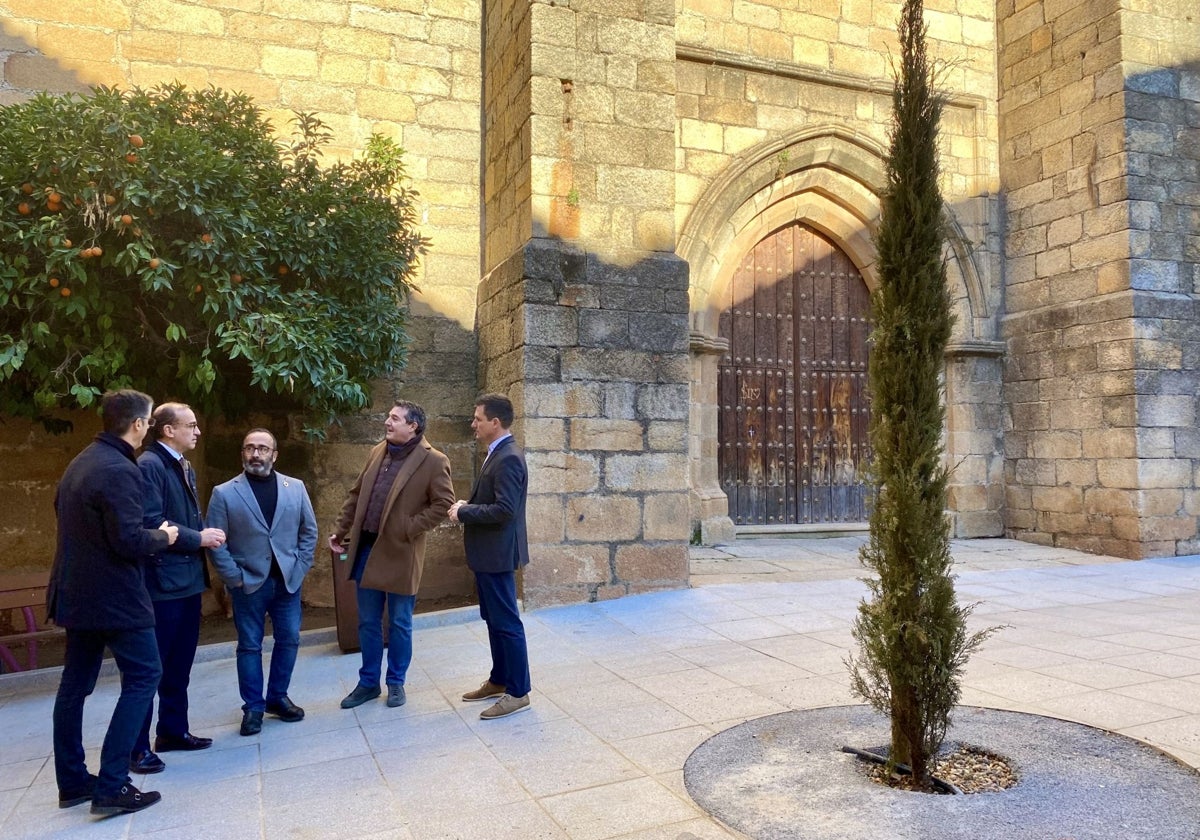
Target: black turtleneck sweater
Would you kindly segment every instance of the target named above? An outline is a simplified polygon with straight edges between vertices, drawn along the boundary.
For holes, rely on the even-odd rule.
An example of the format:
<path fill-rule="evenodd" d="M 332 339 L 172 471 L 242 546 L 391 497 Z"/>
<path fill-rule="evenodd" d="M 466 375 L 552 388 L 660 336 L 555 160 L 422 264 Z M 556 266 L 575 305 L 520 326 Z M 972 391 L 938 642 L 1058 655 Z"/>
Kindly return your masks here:
<path fill-rule="evenodd" d="M 278 490 L 276 478 L 273 472 L 264 477 L 257 476 L 247 472 L 246 476 L 266 522 L 269 528 L 272 524 L 278 498 Z"/>
<path fill-rule="evenodd" d="M 257 476 L 247 472 L 246 476 L 268 527 L 272 525 L 278 499 L 278 487 L 276 477 L 273 472 L 264 477 Z M 272 562 L 271 575 L 279 581 L 283 579 L 282 571 L 275 556 L 272 551 Z"/>

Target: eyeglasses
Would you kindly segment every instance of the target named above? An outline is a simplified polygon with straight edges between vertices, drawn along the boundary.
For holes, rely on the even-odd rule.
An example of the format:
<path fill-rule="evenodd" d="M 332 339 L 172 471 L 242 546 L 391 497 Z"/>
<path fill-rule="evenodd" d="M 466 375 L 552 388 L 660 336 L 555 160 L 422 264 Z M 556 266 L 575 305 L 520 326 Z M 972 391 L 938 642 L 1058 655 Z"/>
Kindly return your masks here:
<path fill-rule="evenodd" d="M 275 451 L 272 447 L 263 445 L 246 445 L 241 448 L 243 453 L 254 455 L 261 454 L 265 455 Z"/>
<path fill-rule="evenodd" d="M 179 427 L 193 429 L 198 429 L 198 422 L 192 422 L 185 424 L 166 424 L 175 427 Z"/>

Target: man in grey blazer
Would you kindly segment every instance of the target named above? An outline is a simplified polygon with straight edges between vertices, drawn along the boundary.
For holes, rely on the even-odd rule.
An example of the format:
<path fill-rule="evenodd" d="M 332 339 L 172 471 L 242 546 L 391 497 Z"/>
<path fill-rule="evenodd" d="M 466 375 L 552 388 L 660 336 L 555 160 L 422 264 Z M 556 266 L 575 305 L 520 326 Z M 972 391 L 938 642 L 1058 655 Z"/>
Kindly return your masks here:
<path fill-rule="evenodd" d="M 265 712 L 288 722 L 300 721 L 305 711 L 291 701 L 287 692 L 298 652 L 301 617 L 300 589 L 304 578 L 312 565 L 317 541 L 317 523 L 307 491 L 300 480 L 273 471 L 278 454 L 276 438 L 266 429 L 258 428 L 248 431 L 241 450 L 244 473 L 216 487 L 210 500 L 208 524 L 225 532 L 228 541 L 209 552 L 215 568 L 230 591 L 237 634 L 237 667 L 243 714 L 240 732 L 243 737 L 260 733 Z M 265 695 L 263 689 L 262 645 L 266 615 L 271 616 L 274 643 Z"/>

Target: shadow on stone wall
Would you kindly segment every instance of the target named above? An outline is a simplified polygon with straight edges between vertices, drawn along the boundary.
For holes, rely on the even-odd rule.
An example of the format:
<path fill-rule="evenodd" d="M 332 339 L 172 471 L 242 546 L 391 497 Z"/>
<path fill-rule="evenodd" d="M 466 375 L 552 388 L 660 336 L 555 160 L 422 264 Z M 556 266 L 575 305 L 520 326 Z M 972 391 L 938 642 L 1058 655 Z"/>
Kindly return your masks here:
<path fill-rule="evenodd" d="M 530 479 L 527 515 L 531 560 L 522 577 L 524 604 L 530 608 L 610 599 L 649 591 L 687 586 L 689 522 L 688 420 L 691 408 L 689 381 L 687 264 L 671 251 L 640 251 L 613 257 L 549 233 L 536 218 L 529 241 L 487 272 L 479 287 L 478 323 L 481 389 L 509 394 L 518 415 L 513 431 L 526 453 Z"/>
<path fill-rule="evenodd" d="M 279 470 L 306 481 L 321 529 L 315 566 L 305 586 L 304 601 L 318 607 L 333 605 L 332 577 L 325 543 L 346 495 L 372 446 L 383 438 L 383 419 L 395 399 L 413 400 L 424 407 L 429 417 L 427 439 L 450 457 L 457 495 L 468 494 L 475 466 L 475 449 L 469 426 L 476 389 L 477 357 L 474 333 L 420 302 L 414 302 L 408 329 L 412 339 L 407 367 L 397 378 L 377 382 L 371 408 L 330 429 L 326 443 L 308 443 L 302 433 L 303 422 L 298 414 L 273 406 L 270 398 L 260 394 L 230 402 L 246 404 L 244 417 L 199 417 L 204 431 L 193 461 L 197 466 L 202 499 L 206 502 L 212 487 L 240 472 L 239 447 L 245 430 L 254 426 L 270 428 L 280 441 Z M 64 468 L 101 427 L 94 412 L 59 412 L 54 418 L 66 421 L 66 434 L 53 434 L 36 422 L 0 416 L 0 495 L 9 501 L 0 507 L 0 572 L 49 570 L 55 547 L 54 493 Z M 92 84 L 127 84 L 123 71 L 110 79 L 93 65 L 90 76 L 36 49 L 10 21 L 0 21 L 0 65 L 3 69 L 0 106 L 17 103 L 37 93 L 88 93 Z M 462 603 L 473 598 L 473 579 L 466 569 L 459 529 L 446 525 L 429 535 L 422 601 Z M 152 394 L 158 403 L 176 398 L 174 394 Z"/>

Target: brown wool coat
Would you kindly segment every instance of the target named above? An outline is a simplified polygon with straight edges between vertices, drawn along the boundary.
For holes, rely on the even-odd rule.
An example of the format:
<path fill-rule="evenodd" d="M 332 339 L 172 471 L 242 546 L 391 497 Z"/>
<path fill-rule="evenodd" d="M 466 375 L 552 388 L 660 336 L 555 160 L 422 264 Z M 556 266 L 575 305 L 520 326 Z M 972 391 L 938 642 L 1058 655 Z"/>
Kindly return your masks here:
<path fill-rule="evenodd" d="M 423 570 L 426 533 L 445 521 L 454 497 L 449 461 L 445 455 L 423 440 L 405 460 L 393 484 L 382 513 L 379 536 L 368 558 L 361 582 L 362 587 L 405 595 L 417 595 Z M 369 497 L 386 452 L 386 441 L 373 448 L 344 505 L 334 529 L 335 538 L 348 549 L 347 562 L 336 563 L 335 573 L 339 580 L 347 580 L 353 567 Z"/>

